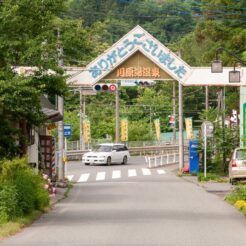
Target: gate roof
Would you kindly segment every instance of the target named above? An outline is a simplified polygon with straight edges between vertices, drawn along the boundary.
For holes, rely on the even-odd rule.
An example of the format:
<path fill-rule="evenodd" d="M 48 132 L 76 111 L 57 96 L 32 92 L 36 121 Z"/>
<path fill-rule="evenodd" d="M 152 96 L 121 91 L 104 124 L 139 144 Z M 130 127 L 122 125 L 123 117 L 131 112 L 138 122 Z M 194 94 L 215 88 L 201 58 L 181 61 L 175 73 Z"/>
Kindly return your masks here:
<path fill-rule="evenodd" d="M 91 86 L 104 79 L 113 71 L 127 60 L 133 56 L 136 52 L 140 52 L 173 79 L 184 85 L 240 85 L 246 85 L 246 68 L 240 68 L 241 76 L 241 83 L 229 83 L 229 71 L 234 70 L 231 68 L 224 68 L 222 73 L 211 73 L 210 67 L 191 67 L 176 54 L 161 43 L 140 26 L 136 26 L 118 41 L 79 72 L 73 75 L 67 80 L 71 87 L 79 87 L 87 85 Z M 161 77 L 154 80 L 163 80 Z M 130 79 L 140 79 L 138 77 Z"/>

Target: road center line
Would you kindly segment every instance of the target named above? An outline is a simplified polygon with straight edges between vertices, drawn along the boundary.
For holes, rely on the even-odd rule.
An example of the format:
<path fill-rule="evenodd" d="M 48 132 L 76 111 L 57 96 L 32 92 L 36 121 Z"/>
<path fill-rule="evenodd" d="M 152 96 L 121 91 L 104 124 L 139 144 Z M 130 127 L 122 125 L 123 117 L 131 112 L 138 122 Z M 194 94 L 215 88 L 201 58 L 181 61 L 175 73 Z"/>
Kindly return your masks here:
<path fill-rule="evenodd" d="M 117 170 L 113 171 L 112 175 L 112 179 L 116 179 L 121 177 L 121 171 L 120 170 Z"/>
<path fill-rule="evenodd" d="M 106 172 L 98 172 L 96 178 L 97 181 L 101 180 L 105 180 Z"/>
<path fill-rule="evenodd" d="M 85 173 L 87 174 L 82 174 L 79 179 L 78 182 L 87 182 L 88 179 L 90 175 L 89 173 Z"/>

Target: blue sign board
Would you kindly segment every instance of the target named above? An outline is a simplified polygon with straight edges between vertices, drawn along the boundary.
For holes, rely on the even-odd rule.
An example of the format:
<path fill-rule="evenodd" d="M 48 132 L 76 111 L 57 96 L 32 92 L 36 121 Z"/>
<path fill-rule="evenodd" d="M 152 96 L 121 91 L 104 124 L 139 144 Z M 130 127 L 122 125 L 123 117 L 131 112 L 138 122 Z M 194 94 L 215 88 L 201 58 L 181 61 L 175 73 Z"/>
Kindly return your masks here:
<path fill-rule="evenodd" d="M 71 135 L 71 131 L 72 133 L 71 126 L 73 125 L 69 124 L 64 124 L 64 137 L 70 137 Z"/>
<path fill-rule="evenodd" d="M 189 143 L 189 172 L 192 173 L 198 173 L 199 171 L 199 160 L 198 145 L 198 141 L 196 140 L 190 140 Z"/>

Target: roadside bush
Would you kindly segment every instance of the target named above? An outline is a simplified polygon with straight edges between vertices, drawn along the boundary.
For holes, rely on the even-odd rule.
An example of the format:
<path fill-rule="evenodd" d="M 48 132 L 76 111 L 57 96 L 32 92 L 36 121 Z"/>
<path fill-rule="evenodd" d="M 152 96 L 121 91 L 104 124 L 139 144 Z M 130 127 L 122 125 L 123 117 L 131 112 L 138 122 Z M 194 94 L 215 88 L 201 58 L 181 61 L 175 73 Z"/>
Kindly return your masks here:
<path fill-rule="evenodd" d="M 229 202 L 229 203 L 233 205 L 238 209 L 245 215 L 246 215 L 246 187 L 245 185 L 241 185 L 237 187 L 236 188 L 231 194 L 230 194 L 226 196 L 225 200 Z"/>
<path fill-rule="evenodd" d="M 12 161 L 8 160 L 0 162 L 0 182 L 3 184 L 0 189 L 0 217 L 2 217 L 2 220 L 8 220 L 18 216 L 26 215 L 31 213 L 35 210 L 41 210 L 45 208 L 49 203 L 49 199 L 48 192 L 44 188 L 44 180 L 31 169 L 28 165 L 26 159 L 15 159 Z"/>
<path fill-rule="evenodd" d="M 241 186 L 237 186 L 235 189 L 231 194 L 227 195 L 225 199 L 230 203 L 233 204 L 235 204 L 237 201 L 242 200 L 246 201 L 246 186 L 244 185 L 239 185 Z"/>
<path fill-rule="evenodd" d="M 17 197 L 17 191 L 14 185 L 10 185 L 6 184 L 0 186 L 0 224 L 6 221 L 15 217 L 19 214 L 19 211 L 17 206 L 18 202 Z"/>
<path fill-rule="evenodd" d="M 9 160 L 3 159 L 5 160 L 0 161 L 0 181 L 1 183 L 6 182 L 13 182 L 18 174 L 20 172 L 29 168 L 27 164 L 27 160 L 24 158 L 14 158 L 16 159 Z"/>

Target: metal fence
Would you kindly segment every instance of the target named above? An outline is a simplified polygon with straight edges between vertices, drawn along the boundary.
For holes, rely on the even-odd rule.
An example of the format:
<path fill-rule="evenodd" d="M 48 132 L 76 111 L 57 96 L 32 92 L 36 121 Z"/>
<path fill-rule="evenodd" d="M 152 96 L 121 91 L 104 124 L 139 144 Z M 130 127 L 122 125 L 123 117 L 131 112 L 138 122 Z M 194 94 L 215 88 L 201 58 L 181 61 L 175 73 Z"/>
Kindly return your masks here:
<path fill-rule="evenodd" d="M 174 153 L 170 153 L 162 155 L 154 156 L 145 156 L 145 159 L 148 164 L 148 167 L 151 168 L 163 166 L 167 165 L 172 164 L 178 163 L 179 159 L 179 153 L 175 152 Z"/>
<path fill-rule="evenodd" d="M 131 147 L 138 147 L 155 146 L 161 146 L 165 145 L 176 144 L 170 141 L 162 140 L 160 141 L 130 141 L 125 144 L 130 148 Z M 67 149 L 68 151 L 73 150 L 80 150 L 80 146 L 79 141 L 67 141 Z M 105 140 L 95 140 L 90 144 L 85 146 L 85 150 L 91 149 L 97 145 L 101 143 L 109 143 L 113 141 L 103 139 Z"/>

